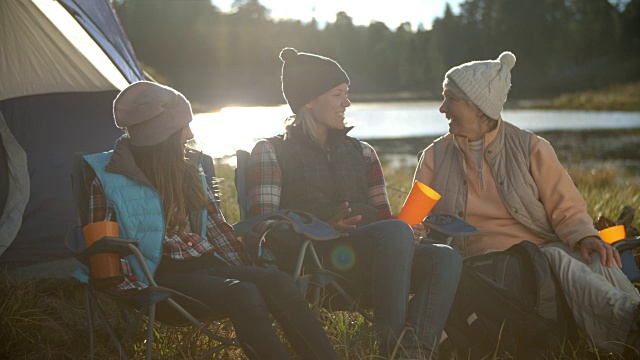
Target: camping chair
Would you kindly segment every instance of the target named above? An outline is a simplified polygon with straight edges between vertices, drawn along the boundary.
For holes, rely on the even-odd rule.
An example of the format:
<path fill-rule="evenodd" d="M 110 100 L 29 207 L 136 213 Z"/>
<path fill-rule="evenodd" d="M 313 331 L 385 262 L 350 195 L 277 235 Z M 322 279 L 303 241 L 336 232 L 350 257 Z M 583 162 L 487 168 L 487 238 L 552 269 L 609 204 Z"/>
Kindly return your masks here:
<path fill-rule="evenodd" d="M 149 283 L 149 287 L 132 293 L 117 294 L 99 289 L 99 282 L 90 280 L 89 283 L 82 283 L 87 310 L 91 360 L 93 359 L 94 347 L 94 313 L 106 329 L 114 346 L 118 351 L 120 358 L 127 359 L 121 340 L 136 328 L 144 315 L 147 319 L 145 359 L 151 359 L 154 335 L 154 327 L 156 319 L 166 324 L 179 326 L 192 325 L 210 339 L 220 344 L 208 350 L 201 358 L 205 358 L 229 346 L 240 346 L 237 340 L 216 335 L 199 320 L 220 320 L 208 318 L 215 312 L 204 303 L 170 289 L 158 286 L 155 282 L 138 248 L 136 241 L 111 237 L 104 237 L 86 247 L 82 229 L 89 221 L 89 187 L 95 176 L 82 157 L 85 153 L 75 153 L 73 157 L 72 176 L 72 187 L 80 225 L 72 230 L 66 240 L 67 247 L 80 262 L 90 267 L 89 258 L 94 255 L 107 253 L 116 254 L 121 258 L 132 254 L 141 266 Z M 97 292 L 115 302 L 121 310 L 126 309 L 133 310 L 136 316 L 132 319 L 128 317 L 129 329 L 122 338 L 118 338 L 97 297 Z M 209 181 L 215 176 L 212 159 L 203 154 L 203 168 Z M 192 310 L 188 311 L 174 299 L 178 299 Z"/>
<path fill-rule="evenodd" d="M 612 247 L 618 250 L 622 263 L 622 270 L 629 280 L 636 288 L 640 289 L 640 270 L 638 266 L 638 258 L 640 258 L 640 253 L 636 253 L 636 249 L 640 248 L 640 236 L 626 238 L 612 243 Z"/>
<path fill-rule="evenodd" d="M 358 302 L 352 298 L 338 282 L 338 278 L 347 281 L 338 274 L 325 269 L 314 247 L 314 240 L 308 237 L 304 237 L 299 241 L 295 266 L 291 272 L 294 281 L 303 293 L 315 308 L 322 307 L 321 289 L 331 289 L 331 295 L 339 297 L 340 310 L 358 311 L 369 323 L 373 323 L 373 317 L 358 306 Z M 237 159 L 237 164 L 234 181 L 236 188 L 241 220 L 248 221 L 248 173 L 250 166 L 250 153 L 239 149 L 236 153 Z M 260 236 L 254 231 L 248 231 L 243 239 L 246 251 L 253 260 L 259 261 L 261 246 Z M 297 235 L 291 231 L 292 236 Z M 317 220 L 312 215 L 306 214 Z M 277 224 L 279 226 L 288 224 Z M 234 229 L 238 228 L 234 224 Z"/>
<path fill-rule="evenodd" d="M 307 295 L 307 283 L 312 289 L 312 295 L 307 297 L 316 308 L 322 306 L 321 290 L 333 290 L 340 299 L 338 308 L 331 307 L 335 310 L 357 310 L 372 325 L 374 319 L 356 303 L 353 299 L 337 282 L 341 276 L 324 269 L 315 249 L 313 240 L 307 238 L 300 242 L 298 253 L 292 275 L 303 293 Z M 423 223 L 429 230 L 428 237 L 422 240 L 426 243 L 440 243 L 451 244 L 455 238 L 477 234 L 477 229 L 457 217 L 444 215 L 431 215 L 426 217 Z M 237 163 L 234 182 L 236 187 L 238 203 L 242 221 L 248 217 L 248 178 L 250 166 L 250 154 L 243 150 L 236 151 Z M 247 252 L 252 259 L 259 259 L 260 246 L 259 235 L 250 232 L 243 239 Z M 341 307 L 347 305 L 346 309 Z"/>

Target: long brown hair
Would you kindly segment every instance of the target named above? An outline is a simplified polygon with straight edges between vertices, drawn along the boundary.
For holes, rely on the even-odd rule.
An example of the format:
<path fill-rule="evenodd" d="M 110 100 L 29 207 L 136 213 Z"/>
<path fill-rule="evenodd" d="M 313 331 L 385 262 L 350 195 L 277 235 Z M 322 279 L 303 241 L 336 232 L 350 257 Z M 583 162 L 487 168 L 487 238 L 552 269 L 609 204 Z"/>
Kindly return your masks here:
<path fill-rule="evenodd" d="M 160 195 L 165 219 L 165 229 L 167 234 L 172 234 L 184 227 L 190 210 L 197 210 L 205 208 L 207 202 L 200 175 L 199 170 L 193 163 L 184 157 L 184 151 L 181 142 L 182 129 L 172 134 L 166 141 L 150 146 L 131 146 L 133 156 L 137 165 L 142 171 L 151 184 L 156 188 Z"/>

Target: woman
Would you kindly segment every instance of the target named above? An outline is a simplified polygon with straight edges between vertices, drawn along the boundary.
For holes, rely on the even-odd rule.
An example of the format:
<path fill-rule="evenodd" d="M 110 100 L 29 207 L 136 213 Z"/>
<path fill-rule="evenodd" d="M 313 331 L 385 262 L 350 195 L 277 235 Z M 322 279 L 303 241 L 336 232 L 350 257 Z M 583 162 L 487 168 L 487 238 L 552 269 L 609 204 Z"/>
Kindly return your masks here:
<path fill-rule="evenodd" d="M 245 354 L 251 359 L 286 359 L 290 357 L 272 327 L 269 312 L 278 320 L 288 340 L 299 356 L 305 359 L 337 359 L 336 355 L 320 325 L 290 277 L 285 273 L 252 266 L 230 226 L 215 203 L 213 195 L 200 175 L 198 158 L 185 159 L 185 143 L 194 137 L 189 126 L 192 116 L 190 104 L 182 94 L 170 88 L 149 82 L 142 81 L 130 85 L 119 94 L 114 103 L 115 125 L 126 130 L 126 135 L 119 139 L 112 152 L 90 155 L 84 158 L 97 174 L 91 188 L 91 222 L 104 221 L 118 221 L 120 234 L 138 241 L 158 284 L 175 290 L 201 301 L 231 319 Z M 119 285 L 120 290 L 142 288 L 146 286 L 142 273 L 127 271 L 127 265 L 124 270 L 127 275 L 125 282 Z"/>
<path fill-rule="evenodd" d="M 511 52 L 504 52 L 495 60 L 469 62 L 452 68 L 446 73 L 443 88 L 444 100 L 439 110 L 448 120 L 450 133 L 433 142 L 424 152 L 416 170 L 415 179 L 427 184 L 443 195 L 431 212 L 456 214 L 478 229 L 480 234 L 466 239 L 461 248 L 465 256 L 477 255 L 492 250 L 503 250 L 523 240 L 528 240 L 541 246 L 558 278 L 577 323 L 596 346 L 609 351 L 623 352 L 625 344 L 640 347 L 640 296 L 620 269 L 621 263 L 618 252 L 600 238 L 583 199 L 547 141 L 526 130 L 522 130 L 502 119 L 501 112 L 511 85 L 511 69 L 515 66 L 516 58 Z"/>
<path fill-rule="evenodd" d="M 280 55 L 282 62 L 282 89 L 286 100 L 294 113 L 284 135 L 258 142 L 252 151 L 249 199 L 249 213 L 253 216 L 281 208 L 307 211 L 326 221 L 343 234 L 341 239 L 320 243 L 316 246 L 327 268 L 350 280 L 342 285 L 355 297 L 373 306 L 380 355 L 386 358 L 394 353 L 413 358 L 436 358 L 440 338 L 460 276 L 461 258 L 451 247 L 416 244 L 410 227 L 404 222 L 392 219 L 380 163 L 374 150 L 370 145 L 346 135 L 352 129 L 345 126 L 345 110 L 351 104 L 348 98 L 349 78 L 337 62 L 314 54 L 298 53 L 295 49 L 285 48 Z M 277 240 L 267 237 L 266 246 L 277 246 Z M 269 225 L 264 223 L 260 230 L 266 231 Z M 409 292 L 416 294 L 409 303 Z"/>

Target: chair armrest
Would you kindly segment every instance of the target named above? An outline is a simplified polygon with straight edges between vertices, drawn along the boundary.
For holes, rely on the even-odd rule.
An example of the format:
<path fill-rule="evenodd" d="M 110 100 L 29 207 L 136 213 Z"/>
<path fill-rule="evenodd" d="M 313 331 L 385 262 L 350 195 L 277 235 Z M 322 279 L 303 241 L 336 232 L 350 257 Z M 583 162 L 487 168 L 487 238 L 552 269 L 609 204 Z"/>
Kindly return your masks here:
<path fill-rule="evenodd" d="M 96 241 L 87 247 L 84 238 L 81 227 L 76 227 L 68 234 L 65 240 L 65 244 L 75 258 L 86 266 L 89 266 L 89 258 L 94 255 L 99 254 L 116 254 L 122 258 L 134 253 L 131 248 L 130 245 L 137 247 L 138 245 L 137 241 L 128 239 L 122 239 L 110 236 L 106 236 Z"/>
<path fill-rule="evenodd" d="M 443 234 L 448 237 L 458 237 L 476 235 L 480 232 L 473 226 L 467 223 L 463 220 L 453 215 L 440 214 L 438 215 L 430 215 L 425 218 L 422 223 L 430 232 L 433 231 Z"/>
<path fill-rule="evenodd" d="M 636 237 L 631 237 L 617 241 L 612 244 L 613 247 L 619 251 L 617 252 L 622 252 L 628 250 L 633 249 L 640 246 L 640 236 L 634 236 Z"/>
<path fill-rule="evenodd" d="M 308 212 L 281 209 L 262 214 L 234 224 L 232 226 L 236 235 L 240 236 L 248 232 L 261 222 L 268 220 L 276 220 L 277 226 L 291 227 L 291 231 L 310 239 L 319 241 L 336 239 L 340 237 L 340 233 L 328 224 L 320 220 L 316 217 Z"/>
<path fill-rule="evenodd" d="M 134 240 L 127 239 L 123 239 L 110 236 L 105 236 L 100 239 L 96 241 L 87 248 L 84 252 L 86 252 L 88 256 L 104 253 L 108 253 L 117 254 L 121 257 L 125 257 L 132 254 L 131 247 L 130 249 L 129 245 L 138 246 L 138 242 Z"/>

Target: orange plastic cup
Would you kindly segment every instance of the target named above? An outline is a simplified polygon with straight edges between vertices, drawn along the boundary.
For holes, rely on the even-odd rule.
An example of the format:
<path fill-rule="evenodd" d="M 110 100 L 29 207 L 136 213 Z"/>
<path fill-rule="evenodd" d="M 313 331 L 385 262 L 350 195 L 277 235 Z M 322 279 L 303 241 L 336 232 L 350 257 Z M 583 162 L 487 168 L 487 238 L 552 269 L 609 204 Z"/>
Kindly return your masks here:
<path fill-rule="evenodd" d="M 611 227 L 599 231 L 600 235 L 604 241 L 610 244 L 622 239 L 626 238 L 626 234 L 624 225 L 619 225 Z"/>
<path fill-rule="evenodd" d="M 120 258 L 118 254 L 112 254 L 107 253 L 103 254 L 94 255 L 90 258 L 92 279 L 100 281 L 101 279 L 105 281 L 99 283 L 105 287 L 116 285 L 121 281 L 115 279 L 120 276 Z M 118 237 L 118 224 L 115 222 L 108 222 L 98 222 L 87 225 L 83 228 L 86 244 L 89 246 L 100 239 L 105 236 L 109 236 Z M 107 280 L 113 279 L 111 282 Z"/>
<path fill-rule="evenodd" d="M 426 217 L 441 197 L 437 192 L 428 186 L 418 181 L 415 181 L 409 194 L 398 216 L 398 219 L 404 221 L 410 225 L 418 224 Z"/>

